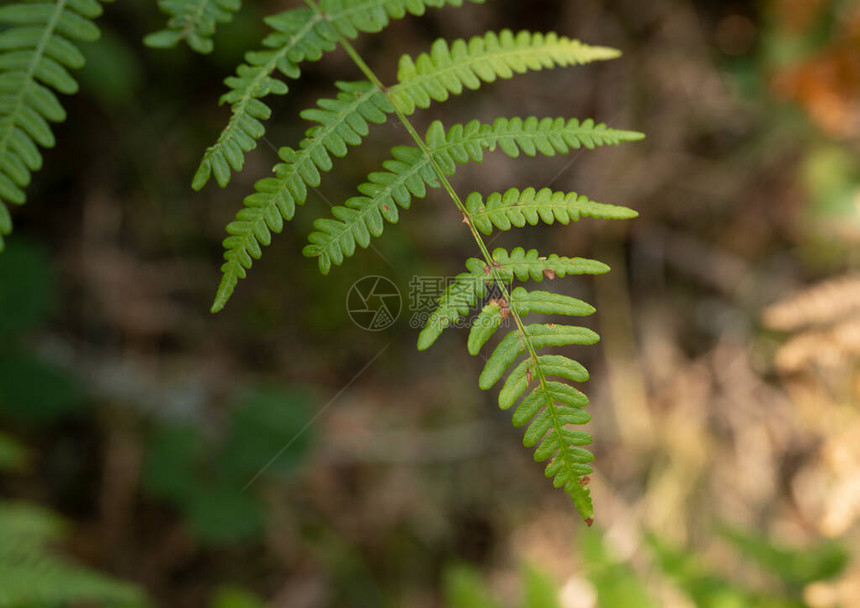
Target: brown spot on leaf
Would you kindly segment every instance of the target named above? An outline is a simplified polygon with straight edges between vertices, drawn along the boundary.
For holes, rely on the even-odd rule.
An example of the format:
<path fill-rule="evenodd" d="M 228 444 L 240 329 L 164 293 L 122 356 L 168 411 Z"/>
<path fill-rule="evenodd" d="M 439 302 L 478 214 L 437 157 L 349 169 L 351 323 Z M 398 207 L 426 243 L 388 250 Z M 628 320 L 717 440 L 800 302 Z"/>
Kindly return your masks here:
<path fill-rule="evenodd" d="M 499 299 L 500 313 L 502 319 L 507 319 L 510 315 L 510 309 L 507 300 L 503 299 Z"/>
<path fill-rule="evenodd" d="M 548 268 L 543 270 L 543 274 L 548 280 L 552 280 L 556 278 L 556 272 L 552 269 Z"/>

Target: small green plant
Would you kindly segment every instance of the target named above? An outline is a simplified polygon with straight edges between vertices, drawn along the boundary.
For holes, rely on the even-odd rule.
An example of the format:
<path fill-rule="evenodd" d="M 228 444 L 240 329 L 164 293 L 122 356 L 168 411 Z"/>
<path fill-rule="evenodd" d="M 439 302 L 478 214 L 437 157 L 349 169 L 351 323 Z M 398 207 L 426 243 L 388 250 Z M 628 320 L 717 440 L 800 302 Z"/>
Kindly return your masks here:
<path fill-rule="evenodd" d="M 639 133 L 608 128 L 589 119 L 518 117 L 444 125 L 435 120 L 421 136 L 407 117 L 418 110 L 499 79 L 530 71 L 581 64 L 618 57 L 618 50 L 590 45 L 553 33 L 489 32 L 467 40 L 436 40 L 427 54 L 400 57 L 396 83 L 384 84 L 350 43 L 361 33 L 376 33 L 407 12 L 421 16 L 427 8 L 462 4 L 462 0 L 307 0 L 307 8 L 288 10 L 265 20 L 275 30 L 226 83 L 230 90 L 220 100 L 231 106 L 231 118 L 216 142 L 206 151 L 192 184 L 199 190 L 213 177 L 224 187 L 265 132 L 263 122 L 272 112 L 262 100 L 272 94 L 285 94 L 289 87 L 275 75 L 299 78 L 301 62 L 314 60 L 341 46 L 367 79 L 355 82 L 337 82 L 338 96 L 321 100 L 300 115 L 314 123 L 297 147 L 281 147 L 273 176 L 260 180 L 227 230 L 222 280 L 211 310 L 220 311 L 263 248 L 307 199 L 308 188 L 320 185 L 321 173 L 332 169 L 334 157 L 346 157 L 350 147 L 360 147 L 372 124 L 384 123 L 392 114 L 405 128 L 412 142 L 392 148 L 392 156 L 358 188 L 359 194 L 332 209 L 329 217 L 317 218 L 303 253 L 316 260 L 323 275 L 381 235 L 386 223 L 396 223 L 415 198 L 424 198 L 431 188 L 442 188 L 460 212 L 481 256 L 466 260 L 465 269 L 446 290 L 418 339 L 418 349 L 428 349 L 446 329 L 467 316 L 472 308 L 488 299 L 470 330 L 468 352 L 477 354 L 502 324 L 514 326 L 492 352 L 478 382 L 483 390 L 493 387 L 512 368 L 498 396 L 501 409 L 514 409 L 514 425 L 527 427 L 523 444 L 535 448 L 534 460 L 547 463 L 544 473 L 569 494 L 586 523 L 592 523 L 593 509 L 587 482 L 592 454 L 582 447 L 592 442 L 589 434 L 569 427 L 588 423 L 587 397 L 564 381 L 583 382 L 589 377 L 582 365 L 564 355 L 542 353 L 546 348 L 597 343 L 598 336 L 588 328 L 550 323 L 525 324 L 528 313 L 580 316 L 594 313 L 592 306 L 568 296 L 511 286 L 514 281 L 549 280 L 568 275 L 604 273 L 610 269 L 600 262 L 517 248 L 489 250 L 484 235 L 529 224 L 577 221 L 581 217 L 619 219 L 635 217 L 636 213 L 623 207 L 596 203 L 579 194 L 527 187 L 499 193 L 459 195 L 449 181 L 458 165 L 482 161 L 485 153 L 497 150 L 512 157 L 567 154 L 574 150 L 642 139 Z"/>

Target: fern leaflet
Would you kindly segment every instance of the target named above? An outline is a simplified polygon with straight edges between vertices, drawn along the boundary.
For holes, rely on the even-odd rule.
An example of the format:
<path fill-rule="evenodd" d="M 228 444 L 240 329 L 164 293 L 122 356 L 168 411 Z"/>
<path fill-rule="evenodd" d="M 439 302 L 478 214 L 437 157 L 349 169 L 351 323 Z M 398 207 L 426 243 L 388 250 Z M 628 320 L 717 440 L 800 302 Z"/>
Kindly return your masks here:
<path fill-rule="evenodd" d="M 159 0 L 158 5 L 162 12 L 170 16 L 166 28 L 148 35 L 143 39 L 146 45 L 156 48 L 166 48 L 173 47 L 183 40 L 197 53 L 209 54 L 214 48 L 212 37 L 215 33 L 217 25 L 228 23 L 233 19 L 233 14 L 241 8 L 241 0 Z"/>
<path fill-rule="evenodd" d="M 589 217 L 605 219 L 630 219 L 639 216 L 636 212 L 626 207 L 593 202 L 583 195 L 572 193 L 554 192 L 547 187 L 537 191 L 533 188 L 527 188 L 522 191 L 513 188 L 503 193 L 495 193 L 488 195 L 486 205 L 479 193 L 472 193 L 466 198 L 467 219 L 483 233 L 488 235 L 492 233 L 494 227 L 504 231 L 508 230 L 512 227 L 523 227 L 527 224 L 534 225 L 541 221 L 550 225 L 556 221 L 565 225 L 582 217 Z"/>
<path fill-rule="evenodd" d="M 86 42 L 97 40 L 100 32 L 92 21 L 102 14 L 102 5 L 96 0 L 58 0 L 51 2 L 29 0 L 0 7 L 0 24 L 9 24 L 9 28 L 0 33 L 0 252 L 4 247 L 3 236 L 11 233 L 12 225 L 8 204 L 24 204 L 26 197 L 23 189 L 30 183 L 31 173 L 42 167 L 42 157 L 37 146 L 54 147 L 55 139 L 48 122 L 62 122 L 67 116 L 54 91 L 66 94 L 75 94 L 79 86 L 67 70 L 83 67 L 84 57 L 70 40 Z"/>
<path fill-rule="evenodd" d="M 620 53 L 616 49 L 592 46 L 554 33 L 544 34 L 521 31 L 515 35 L 509 30 L 503 30 L 498 34 L 491 32 L 468 40 L 457 40 L 451 43 L 439 38 L 432 46 L 430 53 L 420 54 L 415 61 L 407 55 L 401 56 L 397 78 L 399 84 L 391 89 L 391 97 L 405 114 L 411 114 L 416 107 L 427 108 L 432 100 L 443 102 L 452 94 L 460 94 L 464 87 L 476 91 L 483 82 L 493 82 L 498 78 L 508 79 L 531 70 L 536 71 L 546 68 L 571 66 L 618 57 Z"/>

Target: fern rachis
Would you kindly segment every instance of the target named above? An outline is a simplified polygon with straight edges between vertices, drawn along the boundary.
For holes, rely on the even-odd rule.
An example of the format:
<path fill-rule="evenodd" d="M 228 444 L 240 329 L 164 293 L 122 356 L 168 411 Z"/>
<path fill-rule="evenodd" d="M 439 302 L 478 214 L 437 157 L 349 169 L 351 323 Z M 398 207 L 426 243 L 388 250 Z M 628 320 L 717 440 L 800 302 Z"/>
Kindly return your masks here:
<path fill-rule="evenodd" d="M 586 368 L 563 354 L 544 354 L 542 349 L 595 343 L 600 338 L 587 327 L 524 322 L 530 312 L 582 317 L 595 311 L 589 304 L 564 295 L 512 286 L 515 281 L 550 280 L 572 274 L 599 274 L 609 270 L 602 262 L 515 249 L 489 251 L 483 235 L 529 224 L 577 221 L 581 216 L 623 220 L 637 215 L 624 207 L 597 203 L 575 193 L 528 188 L 483 196 L 475 192 L 462 200 L 448 179 L 460 164 L 482 161 L 484 152 L 498 150 L 510 157 L 565 154 L 579 147 L 591 148 L 641 139 L 640 133 L 612 129 L 589 120 L 555 118 L 500 119 L 488 124 L 472 121 L 447 128 L 435 120 L 421 137 L 407 117 L 418 109 L 493 81 L 530 70 L 578 64 L 618 57 L 617 50 L 594 47 L 556 35 L 505 31 L 453 42 L 435 41 L 428 53 L 400 59 L 397 83 L 386 88 L 349 42 L 360 31 L 379 31 L 392 13 L 362 14 L 358 9 L 372 3 L 367 0 L 339 0 L 326 3 L 307 0 L 309 8 L 281 14 L 281 19 L 313 23 L 325 36 L 324 50 L 340 45 L 364 74 L 366 82 L 338 83 L 338 97 L 322 100 L 301 115 L 315 122 L 297 148 L 281 148 L 274 176 L 259 181 L 228 229 L 223 276 L 212 311 L 221 309 L 262 250 L 305 201 L 308 187 L 320 185 L 321 173 L 332 169 L 332 157 L 342 157 L 362 142 L 372 124 L 382 123 L 393 113 L 411 137 L 411 145 L 394 147 L 390 158 L 358 188 L 360 194 L 333 208 L 330 217 L 316 219 L 304 254 L 316 258 L 324 274 L 382 234 L 385 222 L 395 223 L 414 198 L 424 198 L 429 188 L 443 188 L 464 218 L 481 255 L 466 261 L 466 268 L 447 289 L 419 337 L 418 348 L 424 351 L 493 290 L 499 295 L 485 304 L 469 332 L 468 351 L 477 355 L 507 318 L 514 326 L 495 347 L 479 377 L 479 387 L 487 390 L 505 378 L 498 397 L 501 409 L 513 409 L 513 424 L 526 427 L 524 445 L 535 448 L 534 459 L 546 463 L 545 474 L 571 496 L 577 509 L 589 524 L 594 516 L 587 481 L 592 455 L 582 447 L 592 442 L 589 434 L 569 427 L 588 423 L 587 398 L 567 383 L 588 380 Z M 231 168 L 241 169 L 243 146 L 238 144 L 195 176 L 195 186 L 201 186 L 211 169 L 225 184 Z M 421 7 L 445 3 L 413 0 L 402 6 Z M 242 104 L 256 99 L 249 88 L 244 97 L 231 97 Z M 338 9 L 335 19 L 325 5 Z M 262 71 L 247 74 L 262 78 Z"/>

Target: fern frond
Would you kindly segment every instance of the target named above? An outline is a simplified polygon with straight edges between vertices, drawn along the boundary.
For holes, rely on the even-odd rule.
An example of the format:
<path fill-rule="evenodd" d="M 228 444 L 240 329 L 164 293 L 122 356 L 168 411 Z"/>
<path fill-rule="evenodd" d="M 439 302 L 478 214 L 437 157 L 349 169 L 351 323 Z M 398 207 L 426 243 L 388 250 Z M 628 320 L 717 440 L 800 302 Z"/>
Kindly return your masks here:
<path fill-rule="evenodd" d="M 491 124 L 472 121 L 465 125 L 455 124 L 446 133 L 440 121 L 434 121 L 427 130 L 426 141 L 430 157 L 415 147 L 402 146 L 392 149 L 393 159 L 382 164 L 385 171 L 373 173 L 358 189 L 363 195 L 350 198 L 341 206 L 334 207 L 331 212 L 335 219 L 324 218 L 314 221 L 315 231 L 309 237 L 310 244 L 303 249 L 306 256 L 317 257 L 321 272 L 326 275 L 332 264 L 338 265 L 354 253 L 356 244 L 366 249 L 371 238 L 382 235 L 384 221 L 395 224 L 399 218 L 398 206 L 408 210 L 413 196 L 424 198 L 427 186 L 440 187 L 432 166 L 437 163 L 445 176 L 451 176 L 457 165 L 472 161 L 481 162 L 484 151 L 498 148 L 511 157 L 518 157 L 522 151 L 528 156 L 564 154 L 584 146 L 588 148 L 641 139 L 641 133 L 611 129 L 604 124 L 596 124 L 590 119 L 586 121 L 530 117 L 524 120 L 520 118 L 499 118 Z"/>
<path fill-rule="evenodd" d="M 600 60 L 608 60 L 620 56 L 620 52 L 611 48 L 590 46 L 579 41 L 552 33 L 545 34 L 522 31 L 515 34 L 510 30 L 503 30 L 497 34 L 493 32 L 467 40 L 459 39 L 451 43 L 441 39 L 434 41 L 430 53 L 422 53 L 414 60 L 407 55 L 401 56 L 397 77 L 398 83 L 391 91 L 391 97 L 405 114 L 411 114 L 416 108 L 427 108 L 433 100 L 444 103 L 451 94 L 460 94 L 464 87 L 475 91 L 484 82 L 494 82 L 497 78 L 508 79 L 531 70 L 578 65 Z"/>
<path fill-rule="evenodd" d="M 241 8 L 241 0 L 159 0 L 158 5 L 162 12 L 170 16 L 167 24 L 167 28 L 147 35 L 143 40 L 146 45 L 155 48 L 167 48 L 176 46 L 183 39 L 193 51 L 203 54 L 209 54 L 214 48 L 212 37 L 215 33 L 217 25 L 231 22 L 234 14 Z"/>
<path fill-rule="evenodd" d="M 470 258 L 466 264 L 468 272 L 459 274 L 440 298 L 436 309 L 430 316 L 418 339 L 418 350 L 425 350 L 433 344 L 447 327 L 451 326 L 468 314 L 479 298 L 486 295 L 487 286 L 494 281 L 493 272 L 505 283 L 510 283 L 516 278 L 523 282 L 530 278 L 539 281 L 548 278 L 562 277 L 572 274 L 602 274 L 609 271 L 608 266 L 595 260 L 563 257 L 557 255 L 541 256 L 536 249 L 526 250 L 518 246 L 509 253 L 504 248 L 497 248 L 492 252 L 493 268 L 477 258 Z M 590 306 L 573 298 L 558 300 L 564 296 L 546 297 L 540 292 L 527 297 L 520 291 L 507 306 L 514 305 L 516 312 L 532 312 L 593 311 Z M 486 323 L 491 326 L 492 319 L 487 319 Z M 568 312 L 560 314 L 575 314 Z"/>
<path fill-rule="evenodd" d="M 470 194 L 465 201 L 469 221 L 481 232 L 488 235 L 492 233 L 494 227 L 504 231 L 517 227 L 524 227 L 527 223 L 534 226 L 540 221 L 550 225 L 556 221 L 565 225 L 572 221 L 578 221 L 580 217 L 589 217 L 605 219 L 628 219 L 638 217 L 637 212 L 622 206 L 599 203 L 591 201 L 585 196 L 574 193 L 555 192 L 547 187 L 537 191 L 533 188 L 527 188 L 521 191 L 513 187 L 504 193 L 493 193 L 488 196 L 485 204 L 479 192 Z"/>
<path fill-rule="evenodd" d="M 84 57 L 71 40 L 86 42 L 97 40 L 100 32 L 92 21 L 103 13 L 101 5 L 97 0 L 57 0 L 53 2 L 26 1 L 0 7 L 0 24 L 11 26 L 0 34 L 0 252 L 4 247 L 3 236 L 11 233 L 12 223 L 7 204 L 23 204 L 26 198 L 23 188 L 30 184 L 31 172 L 41 169 L 42 157 L 37 146 L 52 147 L 56 141 L 48 123 L 65 121 L 66 114 L 54 91 L 66 94 L 77 93 L 78 85 L 68 70 L 83 67 Z"/>
<path fill-rule="evenodd" d="M 427 9 L 446 5 L 461 6 L 464 0 L 324 0 L 320 3 L 321 13 L 316 13 L 309 9 L 291 9 L 266 18 L 265 22 L 276 31 L 263 40 L 264 50 L 250 52 L 245 55 L 245 63 L 238 66 L 236 75 L 224 81 L 231 90 L 223 95 L 220 102 L 231 104 L 231 118 L 214 145 L 207 149 L 191 184 L 195 190 L 201 189 L 214 173 L 217 183 L 223 187 L 229 182 L 231 170 L 240 171 L 244 164 L 244 154 L 254 149 L 265 131 L 262 121 L 270 117 L 272 110 L 261 100 L 271 94 L 283 95 L 288 92 L 288 85 L 273 76 L 276 71 L 288 78 L 298 78 L 300 73 L 299 63 L 319 60 L 324 53 L 334 49 L 339 35 L 354 40 L 360 32 L 371 33 L 379 32 L 393 19 L 401 19 L 408 13 L 418 16 L 423 15 Z M 482 4 L 485 0 L 468 0 Z"/>

